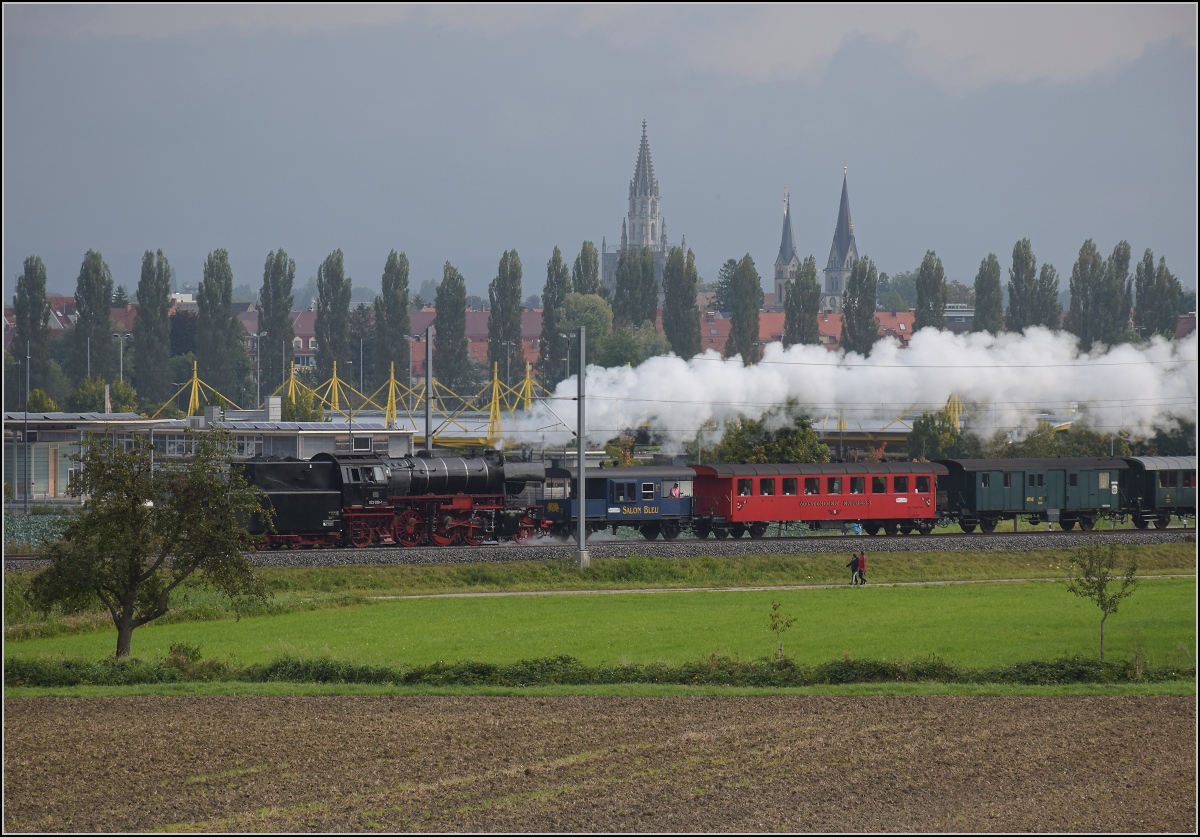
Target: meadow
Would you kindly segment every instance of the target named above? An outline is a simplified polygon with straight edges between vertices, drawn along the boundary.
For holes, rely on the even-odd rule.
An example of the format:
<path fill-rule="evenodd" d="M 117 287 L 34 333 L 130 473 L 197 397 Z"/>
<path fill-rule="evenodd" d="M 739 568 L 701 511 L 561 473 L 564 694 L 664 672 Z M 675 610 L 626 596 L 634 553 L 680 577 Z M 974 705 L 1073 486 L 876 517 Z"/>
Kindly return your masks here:
<path fill-rule="evenodd" d="M 175 642 L 198 646 L 204 655 L 243 664 L 267 662 L 278 657 L 325 658 L 379 665 L 413 665 L 466 660 L 509 663 L 524 659 L 569 655 L 589 665 L 688 661 L 715 655 L 747 659 L 772 656 L 777 639 L 768 626 L 773 601 L 797 621 L 783 636 L 786 654 L 809 665 L 837 658 L 910 659 L 934 656 L 966 666 L 1001 665 L 1024 660 L 1098 654 L 1099 609 L 1068 594 L 1060 583 L 1033 581 L 907 586 L 825 587 L 787 590 L 431 597 L 375 600 L 366 604 L 243 618 L 146 626 L 134 632 L 134 656 L 165 657 Z M 1195 638 L 1195 579 L 1147 578 L 1107 623 L 1106 654 L 1117 659 L 1137 651 L 1155 662 L 1172 655 L 1190 658 Z M 109 630 L 6 643 L 4 655 L 101 658 L 112 653 L 114 634 Z"/>

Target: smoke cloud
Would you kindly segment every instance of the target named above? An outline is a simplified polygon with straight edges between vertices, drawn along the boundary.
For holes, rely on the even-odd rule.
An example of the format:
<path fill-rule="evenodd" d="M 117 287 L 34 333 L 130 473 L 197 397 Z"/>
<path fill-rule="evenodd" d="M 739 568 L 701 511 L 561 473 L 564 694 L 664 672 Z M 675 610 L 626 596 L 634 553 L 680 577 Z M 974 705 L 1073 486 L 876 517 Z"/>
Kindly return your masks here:
<path fill-rule="evenodd" d="M 1082 418 L 1097 432 L 1125 431 L 1141 437 L 1178 426 L 1178 420 L 1197 420 L 1197 335 L 1173 342 L 1155 338 L 1148 344 L 1118 346 L 1081 355 L 1073 335 L 1034 328 L 1023 334 L 954 334 L 927 328 L 914 335 L 906 349 L 890 338 L 877 343 L 868 357 L 829 352 L 824 347 L 767 345 L 761 363 L 748 367 L 710 351 L 687 360 L 671 356 L 650 359 L 637 367 L 604 368 L 589 366 L 586 384 L 587 443 L 598 446 L 624 430 L 647 424 L 653 436 L 673 449 L 694 439 L 705 422 L 715 422 L 718 430 L 705 433 L 705 445 L 716 442 L 725 421 L 741 416 L 755 419 L 792 399 L 817 422 L 834 422 L 840 415 L 848 429 L 878 426 L 906 415 L 905 425 L 922 412 L 941 410 L 953 395 L 962 400 L 969 429 L 986 437 L 999 428 L 1020 437 L 1036 427 L 1039 417 Z M 559 384 L 553 396 L 514 420 L 504 417 L 504 436 L 520 443 L 557 447 L 571 444 L 577 421 L 575 377 Z"/>

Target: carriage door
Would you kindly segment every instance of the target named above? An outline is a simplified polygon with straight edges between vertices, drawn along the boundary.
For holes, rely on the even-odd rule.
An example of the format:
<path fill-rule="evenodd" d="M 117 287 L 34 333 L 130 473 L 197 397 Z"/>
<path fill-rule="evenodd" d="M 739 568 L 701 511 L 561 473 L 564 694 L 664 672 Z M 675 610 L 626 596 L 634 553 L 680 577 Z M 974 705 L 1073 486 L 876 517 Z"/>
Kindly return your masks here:
<path fill-rule="evenodd" d="M 1082 504 L 1086 498 L 1082 493 L 1082 488 L 1080 485 L 1080 476 L 1078 470 L 1067 470 L 1065 476 L 1065 493 L 1064 510 L 1075 510 L 1087 507 Z"/>
<path fill-rule="evenodd" d="M 1041 512 L 1046 510 L 1046 487 L 1045 482 L 1046 472 L 1042 470 L 1025 472 L 1025 510 L 1029 512 Z"/>

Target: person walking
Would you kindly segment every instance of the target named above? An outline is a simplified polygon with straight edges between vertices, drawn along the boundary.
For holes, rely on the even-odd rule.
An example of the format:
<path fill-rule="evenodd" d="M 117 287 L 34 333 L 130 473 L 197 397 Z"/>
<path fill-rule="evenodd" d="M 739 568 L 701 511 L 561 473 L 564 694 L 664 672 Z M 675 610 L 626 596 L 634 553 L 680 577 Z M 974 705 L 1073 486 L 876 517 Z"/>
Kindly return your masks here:
<path fill-rule="evenodd" d="M 866 560 L 865 555 L 865 551 L 859 552 L 858 560 L 859 568 L 858 566 L 859 584 L 863 586 L 866 582 L 865 569 Z"/>
<path fill-rule="evenodd" d="M 851 569 L 851 586 L 858 584 L 859 572 L 859 558 L 858 554 L 852 552 L 851 560 L 846 566 Z"/>

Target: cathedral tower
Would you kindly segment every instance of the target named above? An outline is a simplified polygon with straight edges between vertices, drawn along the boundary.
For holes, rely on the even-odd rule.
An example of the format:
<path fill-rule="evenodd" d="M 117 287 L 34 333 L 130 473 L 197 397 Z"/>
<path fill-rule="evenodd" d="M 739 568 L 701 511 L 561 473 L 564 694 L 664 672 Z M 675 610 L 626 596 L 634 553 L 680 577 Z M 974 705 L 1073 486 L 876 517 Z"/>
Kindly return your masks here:
<path fill-rule="evenodd" d="M 643 121 L 641 138 L 633 179 L 629 182 L 628 203 L 628 214 L 622 222 L 621 246 L 611 250 L 607 247 L 606 239 L 602 239 L 601 270 L 604 286 L 610 294 L 615 290 L 616 269 L 622 252 L 628 249 L 639 251 L 648 247 L 653 254 L 660 299 L 662 295 L 661 285 L 663 270 L 669 248 L 666 235 L 665 222 L 661 214 L 661 202 L 658 182 L 654 175 L 645 121 Z"/>

